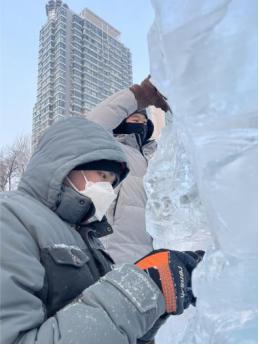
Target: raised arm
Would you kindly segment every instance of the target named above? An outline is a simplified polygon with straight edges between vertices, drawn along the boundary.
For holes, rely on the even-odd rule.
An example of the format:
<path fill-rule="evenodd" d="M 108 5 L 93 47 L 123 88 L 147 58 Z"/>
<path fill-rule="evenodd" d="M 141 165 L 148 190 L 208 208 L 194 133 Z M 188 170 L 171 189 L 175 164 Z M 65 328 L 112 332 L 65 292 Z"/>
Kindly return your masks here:
<path fill-rule="evenodd" d="M 97 123 L 104 127 L 107 130 L 111 132 L 115 128 L 126 118 L 135 111 L 138 109 L 137 102 L 133 93 L 130 89 L 125 89 L 114 94 L 106 99 L 95 107 L 92 111 L 88 113 L 87 118 L 92 121 Z"/>
<path fill-rule="evenodd" d="M 149 105 L 153 105 L 165 111 L 171 111 L 170 107 L 167 102 L 167 100 L 156 88 L 150 81 L 150 76 L 139 85 L 135 84 L 128 89 L 123 90 L 116 93 L 106 99 L 95 107 L 87 116 L 88 119 L 101 125 L 107 130 L 111 132 L 115 128 L 127 117 L 135 111 L 140 110 L 149 106 Z"/>

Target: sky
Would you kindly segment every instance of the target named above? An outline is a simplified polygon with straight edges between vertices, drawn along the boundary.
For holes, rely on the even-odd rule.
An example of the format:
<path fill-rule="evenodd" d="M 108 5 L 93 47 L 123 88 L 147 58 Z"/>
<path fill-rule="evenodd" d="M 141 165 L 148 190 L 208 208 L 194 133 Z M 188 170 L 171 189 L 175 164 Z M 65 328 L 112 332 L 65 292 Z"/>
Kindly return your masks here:
<path fill-rule="evenodd" d="M 41 27 L 47 20 L 45 9 L 46 0 L 0 0 L 0 98 L 0 148 L 13 143 L 19 135 L 31 135 L 32 121 L 32 111 L 36 98 L 39 32 Z M 133 82 L 138 83 L 149 74 L 149 63 L 147 35 L 154 19 L 154 12 L 150 0 L 66 0 L 65 2 L 71 10 L 78 14 L 86 7 L 105 20 L 121 32 L 121 42 L 132 52 Z"/>

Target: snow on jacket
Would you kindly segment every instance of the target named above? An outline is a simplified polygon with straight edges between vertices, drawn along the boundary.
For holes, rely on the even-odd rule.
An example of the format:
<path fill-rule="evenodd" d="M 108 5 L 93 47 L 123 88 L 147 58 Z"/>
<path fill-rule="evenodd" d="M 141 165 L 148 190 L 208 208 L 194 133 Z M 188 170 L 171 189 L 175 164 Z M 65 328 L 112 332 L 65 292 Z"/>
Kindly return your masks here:
<path fill-rule="evenodd" d="M 1 206 L 1 262 L 0 289 L 1 293 L 0 304 L 1 320 L 0 338 L 3 343 L 136 343 L 136 339 L 144 335 L 164 311 L 164 299 L 156 285 L 140 270 L 133 265 L 121 265 L 110 271 L 110 262 L 101 251 L 98 240 L 91 231 L 91 223 L 86 231 L 93 234 L 88 236 L 88 242 L 75 228 L 61 220 L 55 213 L 57 201 L 60 197 L 62 182 L 67 174 L 77 165 L 95 160 L 106 159 L 125 161 L 125 156 L 113 137 L 100 126 L 82 118 L 67 118 L 52 125 L 47 131 L 30 161 L 17 191 L 0 194 Z M 92 254 L 98 252 L 106 268 L 106 274 L 96 278 Z"/>
<path fill-rule="evenodd" d="M 135 134 L 125 134 L 116 136 L 117 140 L 120 142 L 128 160 L 130 171 L 126 178 L 117 189 L 117 198 L 111 207 L 107 215 L 108 220 L 113 229 L 113 234 L 107 237 L 102 240 L 105 248 L 112 257 L 116 263 L 133 263 L 153 250 L 153 243 L 152 238 L 146 230 L 145 217 L 145 210 L 147 199 L 143 184 L 143 178 L 146 173 L 149 159 L 151 158 L 156 148 L 156 142 L 152 141 L 148 142 L 140 148 L 136 138 Z M 117 92 L 105 100 L 86 116 L 91 120 L 101 125 L 107 130 L 111 132 L 128 116 L 137 110 L 137 102 L 132 92 L 128 89 Z"/>

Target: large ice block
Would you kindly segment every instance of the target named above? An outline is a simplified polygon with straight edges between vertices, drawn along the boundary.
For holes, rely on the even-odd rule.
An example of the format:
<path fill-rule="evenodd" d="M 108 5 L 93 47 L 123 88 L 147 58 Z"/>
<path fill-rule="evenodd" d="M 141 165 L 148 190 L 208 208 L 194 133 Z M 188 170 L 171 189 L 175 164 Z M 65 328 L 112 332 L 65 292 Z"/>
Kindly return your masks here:
<path fill-rule="evenodd" d="M 157 341 L 163 343 L 257 343 L 257 119 L 257 0 L 227 0 L 151 0 L 155 13 L 155 20 L 149 32 L 149 48 L 152 80 L 168 98 L 174 112 L 173 116 L 167 115 L 167 126 L 163 129 L 157 152 L 150 164 L 145 180 L 145 185 L 148 196 L 147 213 L 147 228 L 153 237 L 156 248 L 165 247 L 179 250 L 206 249 L 206 257 L 195 271 L 193 279 L 194 291 L 198 299 L 197 308 L 189 308 L 183 315 L 170 318 L 157 337 Z"/>

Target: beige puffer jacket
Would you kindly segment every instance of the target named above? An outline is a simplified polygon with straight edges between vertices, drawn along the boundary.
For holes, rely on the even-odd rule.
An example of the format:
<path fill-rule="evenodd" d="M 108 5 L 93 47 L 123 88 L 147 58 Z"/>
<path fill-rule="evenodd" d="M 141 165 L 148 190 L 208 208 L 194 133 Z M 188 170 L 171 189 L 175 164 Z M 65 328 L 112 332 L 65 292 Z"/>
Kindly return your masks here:
<path fill-rule="evenodd" d="M 149 160 L 152 156 L 156 148 L 156 141 L 150 141 L 140 148 L 136 139 L 135 134 L 124 134 L 115 137 L 121 144 L 128 160 L 130 171 L 127 177 L 117 188 L 117 198 L 109 210 L 107 217 L 110 224 L 112 225 L 114 233 L 102 240 L 105 248 L 117 263 L 133 263 L 137 260 L 153 250 L 152 237 L 146 232 L 145 215 L 145 208 L 147 199 L 143 184 L 143 178 L 146 172 Z M 104 128 L 112 133 L 113 129 L 117 127 L 124 119 L 137 110 L 137 102 L 132 92 L 128 88 L 109 97 L 101 103 L 89 114 L 88 119 L 102 125 Z"/>

